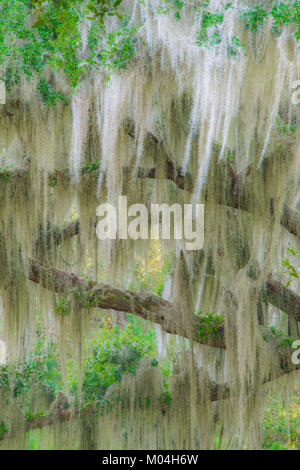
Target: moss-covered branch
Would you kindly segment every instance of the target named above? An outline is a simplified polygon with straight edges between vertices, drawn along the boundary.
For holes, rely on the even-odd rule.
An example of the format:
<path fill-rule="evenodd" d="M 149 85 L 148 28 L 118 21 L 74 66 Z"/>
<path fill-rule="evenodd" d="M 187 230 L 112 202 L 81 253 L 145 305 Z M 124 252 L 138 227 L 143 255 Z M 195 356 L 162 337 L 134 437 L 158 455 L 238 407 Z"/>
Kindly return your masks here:
<path fill-rule="evenodd" d="M 300 323 L 300 296 L 296 294 L 296 293 L 285 287 L 278 281 L 274 280 L 271 275 L 270 275 L 266 285 L 266 294 L 268 302 L 286 313 L 294 318 Z"/>
<path fill-rule="evenodd" d="M 201 343 L 215 347 L 225 348 L 224 334 L 224 330 L 222 326 L 218 328 L 214 337 L 206 337 L 201 339 L 201 332 L 205 326 L 204 321 L 201 317 L 195 315 L 190 319 L 186 319 L 177 309 L 175 305 L 149 292 L 139 292 L 124 290 L 107 285 L 81 279 L 74 274 L 70 274 L 50 267 L 45 267 L 34 261 L 30 262 L 29 277 L 30 280 L 41 285 L 45 288 L 56 292 L 62 294 L 72 293 L 79 301 L 81 307 L 88 308 L 93 308 L 112 309 L 119 312 L 132 313 L 146 320 L 159 324 L 165 332 L 179 335 Z"/>
<path fill-rule="evenodd" d="M 90 308 L 96 307 L 134 314 L 146 320 L 159 324 L 165 332 L 176 334 L 202 344 L 220 348 L 226 348 L 223 323 L 219 322 L 214 327 L 214 335 L 203 335 L 203 331 L 207 332 L 207 320 L 198 315 L 193 315 L 192 318 L 187 318 L 179 311 L 175 305 L 149 292 L 136 292 L 117 288 L 107 285 L 81 279 L 74 274 L 70 274 L 53 268 L 43 266 L 33 260 L 30 265 L 29 276 L 30 280 L 58 293 L 72 293 L 79 301 L 81 307 Z M 300 297 L 269 278 L 266 290 L 268 300 L 278 307 L 279 301 L 282 309 L 293 315 L 299 315 Z"/>

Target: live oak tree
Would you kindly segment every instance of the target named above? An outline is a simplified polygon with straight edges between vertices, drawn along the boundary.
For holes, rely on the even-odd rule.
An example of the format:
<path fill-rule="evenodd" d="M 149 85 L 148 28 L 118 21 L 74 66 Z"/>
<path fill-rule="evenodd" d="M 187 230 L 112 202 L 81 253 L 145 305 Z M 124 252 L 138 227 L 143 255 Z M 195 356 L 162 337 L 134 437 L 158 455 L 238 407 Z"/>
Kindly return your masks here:
<path fill-rule="evenodd" d="M 221 414 L 227 434 L 240 433 L 233 445 L 256 445 L 259 396 L 267 385 L 289 376 L 299 380 L 299 365 L 292 361 L 294 339 L 299 338 L 300 304 L 298 277 L 290 285 L 281 265 L 288 246 L 299 248 L 300 224 L 299 201 L 298 110 L 291 102 L 290 76 L 297 78 L 296 36 L 284 34 L 298 27 L 299 5 L 279 2 L 266 8 L 225 3 L 217 10 L 206 2 L 194 9 L 190 2 L 137 2 L 134 8 L 127 2 L 24 2 L 3 2 L 1 11 L 7 20 L 1 27 L 1 72 L 7 88 L 7 102 L 0 111 L 3 124 L 1 135 L 4 166 L 0 174 L 1 207 L 0 220 L 1 288 L 8 350 L 12 361 L 24 357 L 34 337 L 36 306 L 57 325 L 62 363 L 70 353 L 81 358 L 84 330 L 95 309 L 133 314 L 158 325 L 163 332 L 182 338 L 178 363 L 174 369 L 172 394 L 166 381 L 160 382 L 150 366 L 130 386 L 124 382 L 119 391 L 124 407 L 116 410 L 133 409 L 133 421 L 138 428 L 130 433 L 148 432 L 148 408 L 161 427 L 167 426 L 162 417 L 176 420 L 176 438 L 166 437 L 165 446 L 208 447 L 216 431 L 214 415 Z M 161 243 L 164 250 L 173 255 L 170 272 L 172 291 L 164 297 L 130 288 L 137 255 L 147 256 L 149 243 L 120 240 L 105 242 L 96 239 L 96 208 L 101 201 L 115 204 L 119 195 L 127 195 L 130 202 L 205 203 L 205 240 L 203 250 L 186 252 L 180 242 Z M 68 422 L 83 421 L 86 439 L 81 446 L 97 446 L 96 429 L 99 425 L 93 409 L 76 406 L 22 421 L 22 431 Z M 286 327 L 284 333 L 272 328 L 271 305 Z M 88 279 L 82 273 L 87 254 L 94 260 L 93 275 Z M 157 409 L 149 403 L 155 395 L 155 380 L 163 387 Z M 237 425 L 225 412 L 236 409 Z M 62 298 L 68 309 L 56 309 Z M 202 418 L 210 431 L 205 435 Z"/>

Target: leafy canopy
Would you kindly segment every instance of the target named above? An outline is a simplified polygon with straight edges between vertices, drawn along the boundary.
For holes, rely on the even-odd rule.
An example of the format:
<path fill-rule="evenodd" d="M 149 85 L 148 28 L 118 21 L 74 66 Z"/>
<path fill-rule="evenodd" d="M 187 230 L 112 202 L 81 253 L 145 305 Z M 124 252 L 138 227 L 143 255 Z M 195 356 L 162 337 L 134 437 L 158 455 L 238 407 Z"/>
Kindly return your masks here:
<path fill-rule="evenodd" d="M 38 78 L 37 88 L 46 104 L 55 105 L 59 99 L 67 104 L 68 98 L 54 88 L 53 80 L 49 79 L 49 72 L 63 71 L 71 90 L 76 88 L 84 78 L 86 73 L 93 68 L 102 68 L 108 72 L 125 69 L 128 65 L 135 52 L 134 46 L 136 39 L 136 28 L 130 28 L 126 17 L 122 18 L 117 9 L 122 1 L 95 0 L 85 2 L 74 0 L 54 0 L 46 2 L 39 0 L 2 0 L 0 7 L 1 20 L 0 27 L 0 79 L 4 80 L 8 91 L 24 77 L 28 80 Z M 106 35 L 104 25 L 105 16 L 117 16 L 120 20 L 120 24 L 116 30 Z M 84 22 L 88 22 L 87 50 L 83 51 L 83 43 L 81 31 Z"/>

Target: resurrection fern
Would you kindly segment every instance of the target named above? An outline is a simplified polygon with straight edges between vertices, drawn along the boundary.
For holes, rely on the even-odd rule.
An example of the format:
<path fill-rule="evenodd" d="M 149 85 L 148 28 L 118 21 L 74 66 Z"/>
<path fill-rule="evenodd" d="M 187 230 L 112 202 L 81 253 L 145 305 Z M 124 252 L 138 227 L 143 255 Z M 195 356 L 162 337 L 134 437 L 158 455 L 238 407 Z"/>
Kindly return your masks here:
<path fill-rule="evenodd" d="M 199 338 L 202 340 L 206 340 L 210 338 L 214 338 L 218 337 L 219 333 L 219 328 L 223 326 L 224 324 L 224 317 L 221 315 L 216 315 L 213 311 L 212 313 L 204 314 L 201 310 L 198 314 L 202 321 L 202 325 L 198 332 Z"/>
<path fill-rule="evenodd" d="M 295 340 L 296 339 L 287 335 L 282 331 L 278 329 L 277 329 L 273 326 L 272 326 L 268 328 L 268 332 L 267 333 L 263 333 L 263 338 L 266 342 L 275 337 L 280 340 L 278 345 L 282 346 L 289 345 L 287 346 L 292 347 Z"/>
<path fill-rule="evenodd" d="M 96 162 L 85 161 L 81 169 L 82 173 L 88 173 L 90 171 L 98 170 L 100 168 L 100 164 Z"/>

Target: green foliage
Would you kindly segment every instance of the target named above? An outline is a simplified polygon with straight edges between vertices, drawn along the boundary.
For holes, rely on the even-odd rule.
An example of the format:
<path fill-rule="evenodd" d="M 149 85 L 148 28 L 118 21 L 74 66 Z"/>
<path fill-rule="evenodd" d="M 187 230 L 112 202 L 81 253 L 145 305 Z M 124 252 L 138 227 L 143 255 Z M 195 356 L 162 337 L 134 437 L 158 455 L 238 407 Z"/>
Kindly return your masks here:
<path fill-rule="evenodd" d="M 159 368 L 161 372 L 164 377 L 169 377 L 171 375 L 172 367 L 172 363 L 171 361 L 166 359 L 159 367 Z"/>
<path fill-rule="evenodd" d="M 94 404 L 101 404 L 105 393 L 109 386 L 116 382 L 119 382 L 124 374 L 134 374 L 140 361 L 144 357 L 150 357 L 155 354 L 152 342 L 140 331 L 137 335 L 135 327 L 131 324 L 122 329 L 115 325 L 114 327 L 109 323 L 102 327 L 94 338 L 85 345 L 85 358 L 83 364 L 83 380 L 82 385 L 83 405 Z M 77 394 L 79 387 L 78 373 L 73 368 L 71 361 L 69 361 L 69 380 L 72 393 Z"/>
<path fill-rule="evenodd" d="M 271 9 L 270 16 L 272 17 L 273 31 L 276 33 L 280 34 L 282 30 L 283 26 L 288 26 L 289 24 L 293 24 L 297 26 L 297 31 L 295 32 L 295 36 L 298 41 L 300 38 L 300 1 L 299 0 L 292 2 L 282 1 L 273 6 L 272 11 Z"/>
<path fill-rule="evenodd" d="M 241 49 L 245 50 L 245 44 L 241 44 L 240 40 L 238 37 L 234 36 L 231 40 L 231 44 L 229 45 L 228 50 L 229 54 L 233 56 L 237 56 L 239 53 Z"/>
<path fill-rule="evenodd" d="M 0 440 L 2 439 L 7 431 L 8 430 L 6 425 L 2 422 L 0 422 Z"/>
<path fill-rule="evenodd" d="M 245 20 L 245 29 L 256 33 L 268 19 L 271 19 L 273 32 L 276 34 L 281 34 L 283 28 L 292 25 L 296 26 L 295 36 L 298 41 L 300 38 L 300 0 L 292 1 L 276 1 L 270 0 L 270 6 L 261 3 L 241 9 L 240 14 L 241 18 Z M 202 47 L 208 47 L 220 44 L 221 40 L 221 29 L 220 27 L 224 20 L 226 13 L 232 6 L 232 2 L 227 3 L 222 11 L 218 10 L 214 12 L 209 11 L 209 0 L 207 0 L 199 7 L 196 10 L 201 19 L 200 24 L 200 28 L 197 34 L 196 43 Z M 228 47 L 230 55 L 236 55 L 237 51 L 240 47 L 245 48 L 245 44 L 240 44 L 239 38 L 233 37 Z"/>
<path fill-rule="evenodd" d="M 84 162 L 82 167 L 81 170 L 82 173 L 86 173 L 90 171 L 98 170 L 100 168 L 100 164 L 96 162 L 93 162 L 88 161 Z"/>
<path fill-rule="evenodd" d="M 292 20 L 290 5 L 282 2 L 278 3 L 280 4 L 274 6 L 272 10 L 273 22 L 273 31 L 279 33 L 283 25 L 288 25 Z"/>
<path fill-rule="evenodd" d="M 300 450 L 300 405 L 299 398 L 295 397 L 291 398 L 285 407 L 280 398 L 273 398 L 270 406 L 265 412 L 262 425 L 263 441 L 263 448 L 270 450 Z"/>
<path fill-rule="evenodd" d="M 119 71 L 127 69 L 130 62 L 135 54 L 135 46 L 137 39 L 136 35 L 137 31 L 137 27 L 129 27 L 125 24 L 113 32 L 108 34 L 106 42 L 106 46 L 99 55 L 99 59 L 102 64 L 110 71 Z"/>
<path fill-rule="evenodd" d="M 221 34 L 220 30 L 219 25 L 223 23 L 224 17 L 224 13 L 219 12 L 213 13 L 205 9 L 201 9 L 201 18 L 200 29 L 197 33 L 196 44 L 200 46 L 204 46 L 207 47 L 219 44 L 221 41 Z"/>
<path fill-rule="evenodd" d="M 84 358 L 82 368 L 82 379 L 72 359 L 68 359 L 68 382 L 69 388 L 75 399 L 75 403 L 79 404 L 79 395 L 83 397 L 80 402 L 81 406 L 103 404 L 103 398 L 108 387 L 114 383 L 119 382 L 124 374 L 134 374 L 142 358 L 147 357 L 153 357 L 151 365 L 156 366 L 158 362 L 155 357 L 155 331 L 153 327 L 145 329 L 146 322 L 141 319 L 140 321 L 132 315 L 128 318 L 129 323 L 125 328 L 121 328 L 117 325 L 113 326 L 110 321 L 104 321 L 101 327 L 93 338 L 87 341 L 84 348 Z M 8 366 L 0 366 L 0 394 L 11 393 L 28 421 L 49 413 L 50 404 L 54 401 L 57 391 L 64 389 L 59 366 L 59 358 L 54 344 L 47 342 L 46 335 L 41 335 L 34 344 L 29 360 L 17 366 L 12 377 L 10 365 L 10 376 Z M 32 409 L 32 392 L 45 397 L 48 406 L 38 410 Z M 4 429 L 0 424 L 0 437 Z"/>
<path fill-rule="evenodd" d="M 223 325 L 224 327 L 224 317 L 219 315 L 216 315 L 213 311 L 212 313 L 204 314 L 201 310 L 198 314 L 202 321 L 201 327 L 198 332 L 199 336 L 201 340 L 206 340 L 210 338 L 215 338 L 219 336 L 219 330 Z"/>
<path fill-rule="evenodd" d="M 268 328 L 269 333 L 271 334 L 267 333 L 268 334 L 263 333 L 263 337 L 265 341 L 269 341 L 272 337 L 274 337 L 280 340 L 279 345 L 282 346 L 289 345 L 287 346 L 292 347 L 293 343 L 295 340 L 295 338 L 288 336 L 282 331 L 278 329 L 277 329 L 273 326 L 272 326 Z"/>
<path fill-rule="evenodd" d="M 37 87 L 45 105 L 55 105 L 59 102 L 67 105 L 68 97 L 55 88 L 48 77 L 50 72 L 63 71 L 71 91 L 75 89 L 92 69 L 106 69 L 108 79 L 110 73 L 127 69 L 135 55 L 138 33 L 138 28 L 129 26 L 127 17 L 122 18 L 119 11 L 122 0 L 87 0 L 83 2 L 78 0 L 54 0 L 46 2 L 39 0 L 3 0 L 1 4 L 0 45 L 0 62 L 1 70 L 0 79 L 4 80 L 8 91 L 24 77 L 29 80 L 37 78 Z M 254 32 L 258 31 L 267 19 L 271 19 L 274 33 L 280 34 L 283 28 L 289 25 L 296 26 L 295 38 L 300 39 L 300 0 L 290 2 L 284 1 L 270 2 L 270 8 L 261 3 L 241 10 L 241 16 L 245 21 L 245 28 Z M 222 26 L 227 11 L 233 7 L 229 1 L 222 10 L 209 11 L 209 1 L 204 1 L 200 7 L 195 8 L 195 14 L 199 17 L 200 25 L 195 42 L 202 47 L 211 47 L 221 43 Z M 182 12 L 188 3 L 178 0 L 162 0 L 157 12 L 164 14 L 172 11 L 177 19 L 180 20 Z M 232 56 L 237 56 L 245 47 L 235 35 L 228 42 L 228 53 Z M 106 35 L 104 24 L 106 16 L 116 16 L 122 20 L 115 30 Z M 89 22 L 87 45 L 83 58 L 83 46 L 80 32 L 84 20 Z"/>
<path fill-rule="evenodd" d="M 45 6 L 43 22 L 38 22 L 32 27 L 32 20 L 34 13 L 34 8 L 32 2 L 23 0 L 4 0 L 1 5 L 0 44 L 0 65 L 4 66 L 2 78 L 5 82 L 8 90 L 20 82 L 23 75 L 29 80 L 37 76 L 41 78 L 38 87 L 45 102 L 53 105 L 58 98 L 65 102 L 66 98 L 60 93 L 56 93 L 41 75 L 48 67 L 55 69 L 63 68 L 69 81 L 74 84 L 77 80 L 76 63 L 77 50 L 79 35 L 74 26 L 79 19 L 79 14 L 77 10 L 70 11 L 68 23 L 73 27 L 73 36 L 66 39 L 62 32 L 62 25 L 57 14 L 57 9 L 49 4 Z"/>
<path fill-rule="evenodd" d="M 180 0 L 163 0 L 161 5 L 157 8 L 157 13 L 165 14 L 172 10 L 174 11 L 174 15 L 177 20 L 181 20 L 181 11 L 185 5 L 185 2 Z"/>
<path fill-rule="evenodd" d="M 52 86 L 44 79 L 46 78 L 41 78 L 37 86 L 37 88 L 39 91 L 42 97 L 44 104 L 49 105 L 56 105 L 58 99 L 67 105 L 68 103 L 67 97 L 61 93 L 60 92 L 56 92 Z"/>
<path fill-rule="evenodd" d="M 36 412 L 38 413 L 33 413 L 29 410 L 26 410 L 25 417 L 26 415 L 26 420 L 29 421 L 34 420 L 36 418 L 43 416 L 45 416 L 45 412 L 44 411 Z"/>
<path fill-rule="evenodd" d="M 145 343 L 149 345 L 149 349 L 155 353 L 156 345 L 156 334 L 154 326 L 152 322 L 144 320 L 145 319 L 140 318 L 133 314 L 127 314 L 127 320 L 132 329 L 133 334 L 138 338 L 142 338 Z M 158 365 L 158 360 L 154 357 L 152 360 L 151 365 L 154 366 Z"/>
<path fill-rule="evenodd" d="M 262 3 L 253 7 L 249 7 L 243 14 L 246 29 L 250 29 L 252 31 L 257 31 L 269 17 L 272 21 L 273 32 L 280 35 L 284 26 L 294 25 L 297 29 L 295 33 L 296 40 L 300 39 L 300 0 L 292 1 L 274 1 L 272 0 L 268 3 L 273 4 L 271 9 L 266 8 Z"/>
<path fill-rule="evenodd" d="M 286 283 L 286 287 L 290 287 L 289 286 L 293 279 L 298 279 L 300 275 L 300 267 L 296 267 L 292 264 L 288 258 L 286 258 L 282 260 L 282 266 L 286 268 L 285 274 L 288 274 L 289 278 L 288 282 Z M 294 261 L 300 260 L 300 251 L 296 251 L 292 246 L 291 248 L 287 248 L 288 255 L 293 257 Z"/>
<path fill-rule="evenodd" d="M 103 26 L 97 22 L 93 22 L 91 26 L 88 38 L 88 56 L 85 60 L 85 65 L 81 65 L 81 71 L 88 71 L 93 68 L 98 69 L 102 67 L 106 70 L 108 79 L 111 72 L 126 70 L 134 57 L 136 50 L 138 27 L 128 27 L 128 17 L 125 16 L 122 21 L 119 27 L 105 36 Z"/>
<path fill-rule="evenodd" d="M 171 403 L 172 399 L 171 393 L 169 387 L 169 383 L 166 381 L 164 381 L 163 384 L 163 391 L 160 397 L 162 405 L 165 406 L 169 405 Z"/>
<path fill-rule="evenodd" d="M 268 12 L 264 7 L 262 4 L 260 4 L 253 7 L 248 7 L 246 11 L 242 15 L 245 20 L 245 27 L 246 29 L 250 29 L 252 31 L 257 31 L 262 24 L 263 26 L 263 24 L 265 20 L 268 16 Z"/>
<path fill-rule="evenodd" d="M 1 4 L 0 43 L 0 65 L 3 71 L 0 79 L 4 80 L 8 91 L 19 82 L 24 75 L 27 80 L 37 77 L 39 81 L 37 87 L 45 104 L 54 106 L 59 101 L 67 105 L 68 99 L 62 92 L 56 90 L 45 77 L 45 73 L 63 71 L 71 90 L 75 89 L 90 69 L 103 67 L 110 71 L 126 69 L 135 52 L 136 33 L 137 29 L 128 27 L 126 17 L 121 26 L 105 38 L 103 23 L 105 16 L 120 15 L 116 10 L 122 1 L 95 0 L 88 2 L 83 2 L 72 0 L 51 1 L 47 2 L 24 0 L 3 0 Z M 88 48 L 83 58 L 80 52 L 83 47 L 80 29 L 85 17 L 91 24 L 88 36 Z"/>
<path fill-rule="evenodd" d="M 289 124 L 289 123 L 281 121 L 278 119 L 277 118 L 277 122 L 279 133 L 282 135 L 293 136 L 296 130 L 296 123 Z"/>
<path fill-rule="evenodd" d="M 56 311 L 61 314 L 65 316 L 69 315 L 71 310 L 71 302 L 67 300 L 64 298 L 60 298 L 56 304 Z"/>
<path fill-rule="evenodd" d="M 6 181 L 10 179 L 11 175 L 10 172 L 11 168 L 8 166 L 4 167 L 6 168 L 0 168 L 0 180 Z"/>
<path fill-rule="evenodd" d="M 160 399 L 161 405 L 163 409 L 171 403 L 172 399 L 168 379 L 171 375 L 172 369 L 172 357 L 171 355 L 171 360 L 167 359 L 166 359 L 159 365 L 159 369 L 161 373 L 165 379 L 162 384 L 163 388 L 162 392 L 160 395 Z"/>
<path fill-rule="evenodd" d="M 9 392 L 10 388 L 9 386 L 9 382 L 8 369 L 6 365 L 1 365 L 0 368 L 0 393 L 2 393 Z"/>
<path fill-rule="evenodd" d="M 14 376 L 9 379 L 8 366 L 0 366 L 0 393 L 4 393 L 11 392 L 20 408 L 30 420 L 37 415 L 32 412 L 31 407 L 31 394 L 33 390 L 43 395 L 49 403 L 54 400 L 56 390 L 62 389 L 62 383 L 57 353 L 54 344 L 45 342 L 46 337 L 41 337 L 35 343 L 28 360 L 23 364 L 18 364 L 15 368 Z M 44 413 L 40 410 L 39 415 Z"/>
<path fill-rule="evenodd" d="M 46 2 L 59 11 L 62 19 L 68 21 L 68 14 L 81 3 L 83 3 L 84 12 L 87 17 L 91 20 L 97 19 L 102 25 L 104 22 L 105 16 L 116 16 L 120 18 L 122 17 L 120 13 L 116 10 L 121 4 L 124 0 L 90 0 L 85 2 L 81 2 L 77 0 L 51 0 Z M 44 0 L 33 0 L 32 3 L 36 6 L 36 10 L 40 15 L 39 21 L 42 23 L 44 18 L 43 15 L 47 9 L 47 5 Z M 67 28 L 68 23 L 66 25 L 66 32 Z"/>
<path fill-rule="evenodd" d="M 221 26 L 224 20 L 225 15 L 227 10 L 231 7 L 231 3 L 227 3 L 224 8 L 224 11 L 217 11 L 213 13 L 207 9 L 209 2 L 207 2 L 199 8 L 197 10 L 198 15 L 200 15 L 200 28 L 197 33 L 196 44 L 201 47 L 210 47 L 215 46 L 221 43 L 222 36 L 221 35 Z M 245 49 L 245 44 L 241 44 L 239 37 L 233 36 L 228 44 L 228 53 L 232 56 L 237 56 L 240 52 L 240 51 Z"/>

